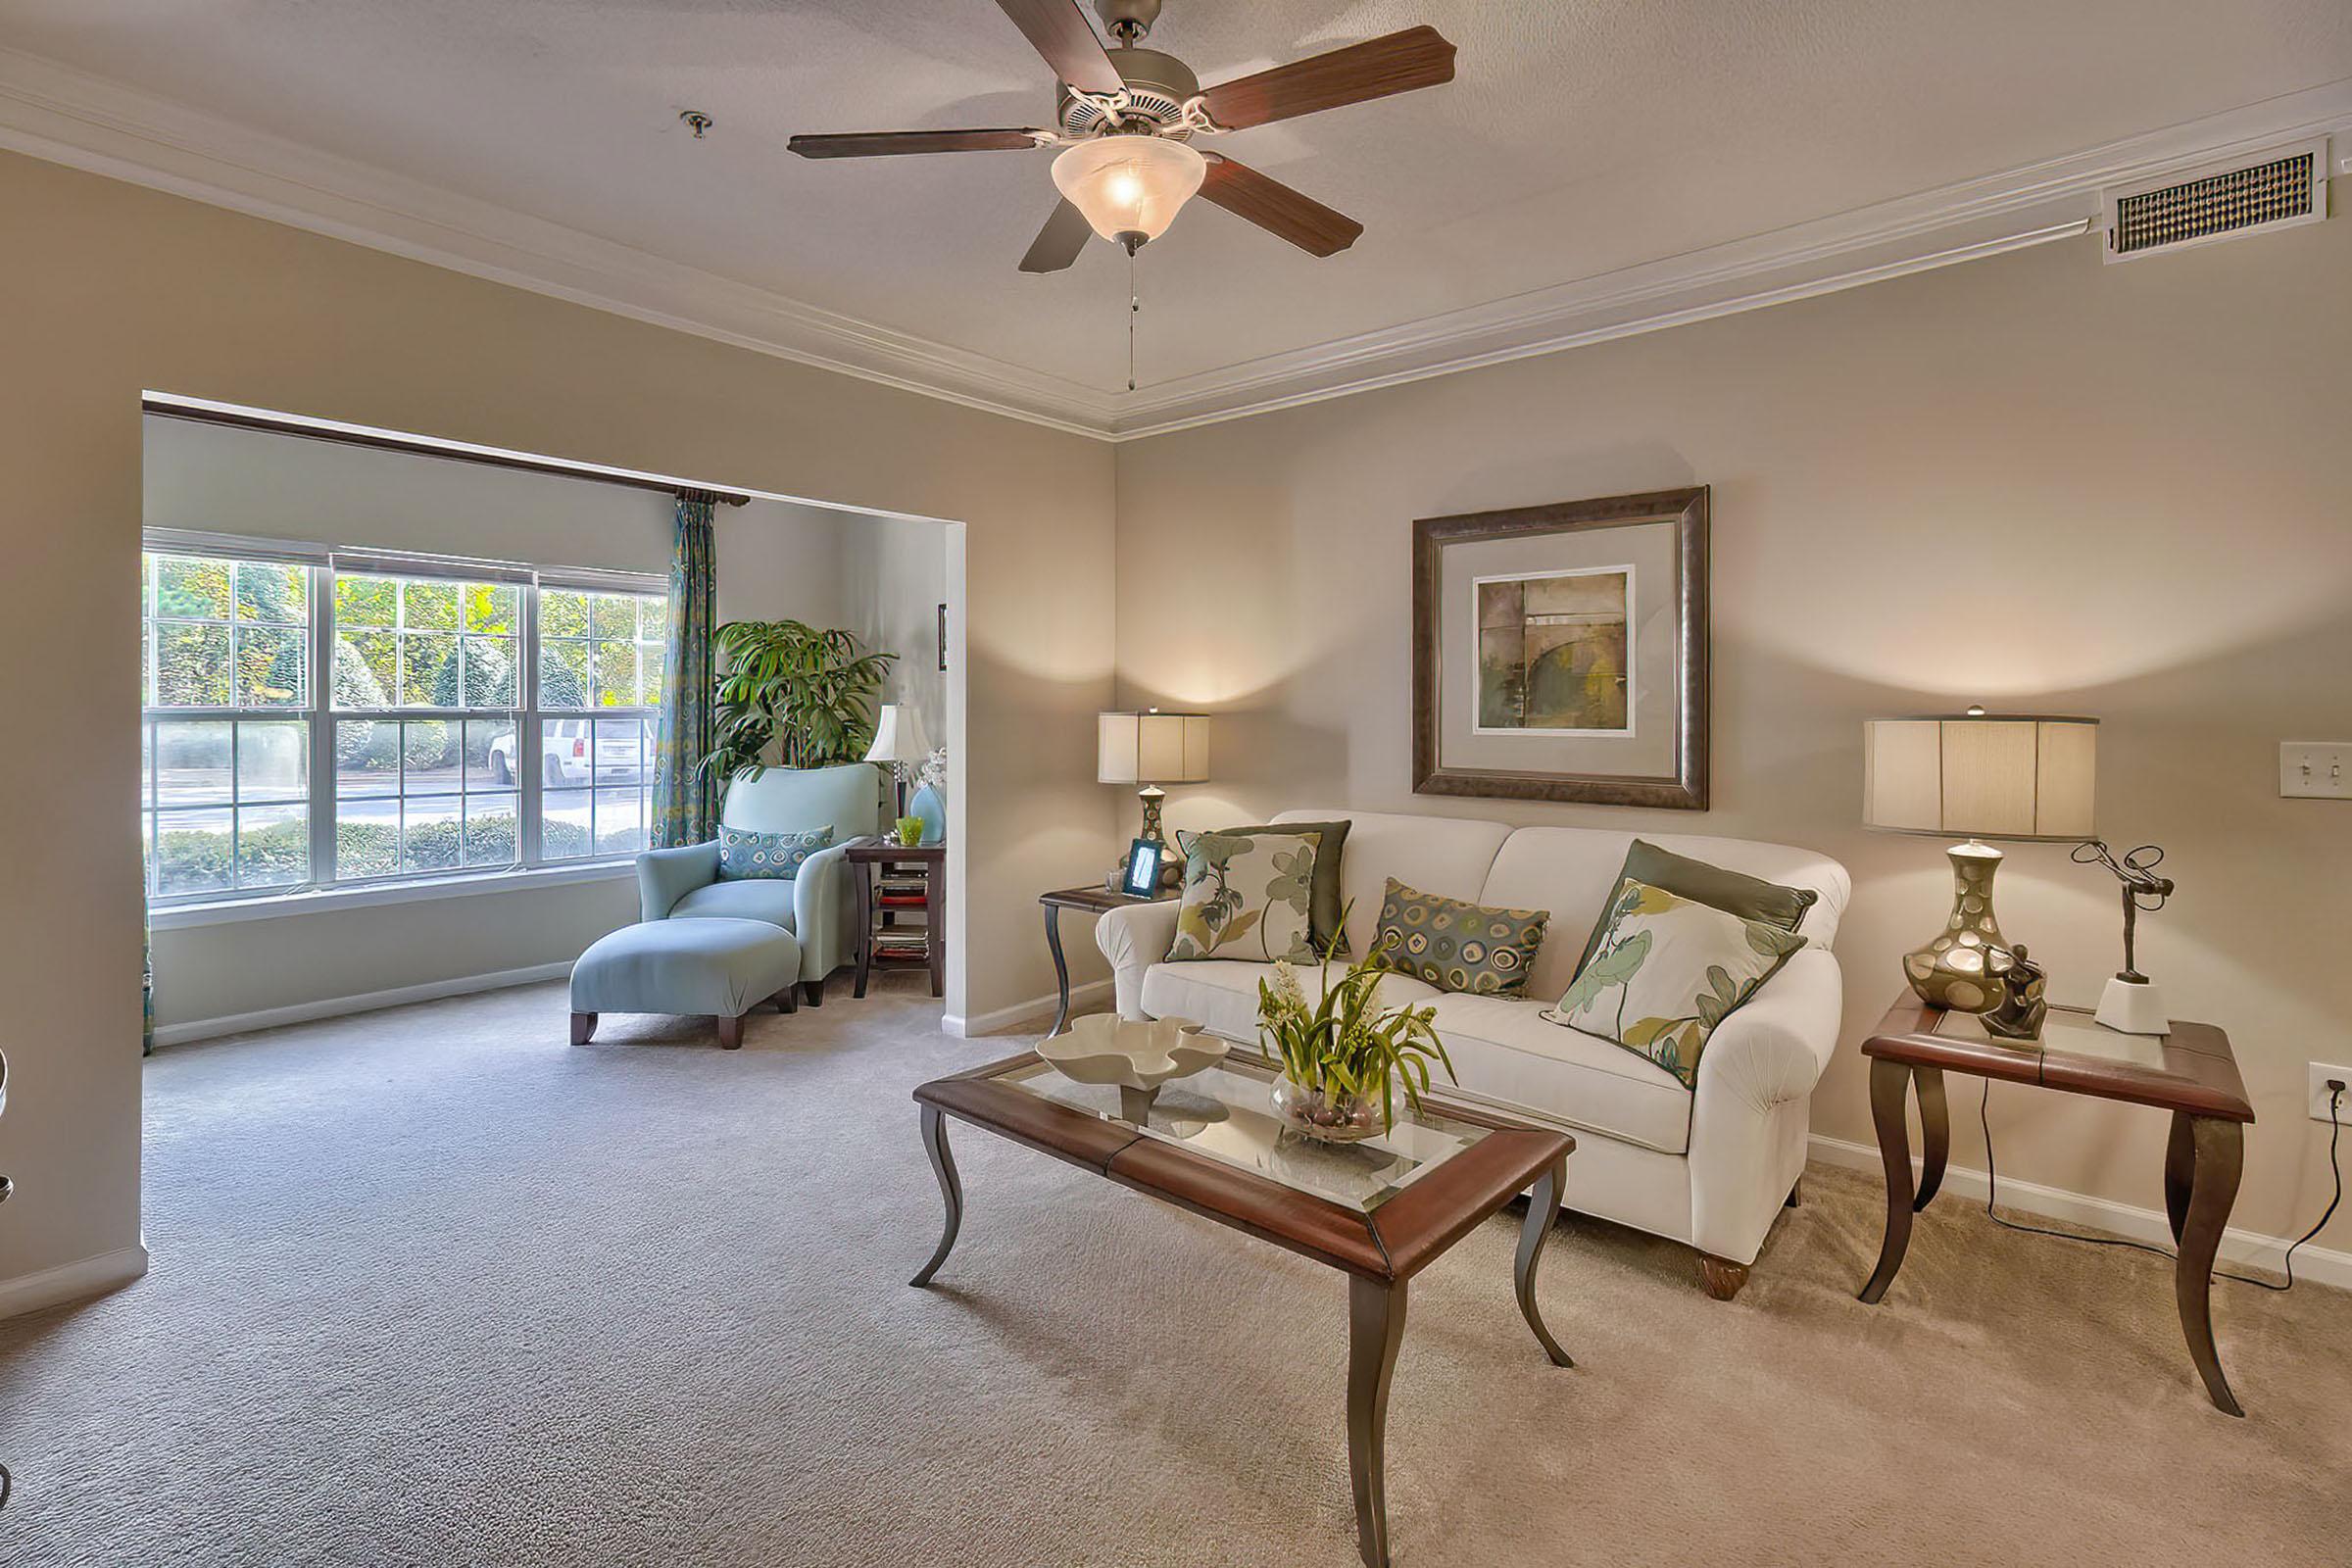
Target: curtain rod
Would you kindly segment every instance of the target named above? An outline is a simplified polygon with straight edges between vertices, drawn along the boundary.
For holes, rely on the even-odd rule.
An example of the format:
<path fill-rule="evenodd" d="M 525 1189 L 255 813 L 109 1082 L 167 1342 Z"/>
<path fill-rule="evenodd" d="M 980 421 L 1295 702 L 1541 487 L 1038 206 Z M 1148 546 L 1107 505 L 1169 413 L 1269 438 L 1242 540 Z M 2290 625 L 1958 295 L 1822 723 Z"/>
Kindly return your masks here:
<path fill-rule="evenodd" d="M 298 419 L 198 407 L 143 397 L 141 410 L 148 415 L 510 469 L 572 478 L 734 506 L 748 505 L 749 494 L 680 484 L 650 477 L 622 474 L 564 460 L 455 448 L 417 438 L 318 426 Z"/>

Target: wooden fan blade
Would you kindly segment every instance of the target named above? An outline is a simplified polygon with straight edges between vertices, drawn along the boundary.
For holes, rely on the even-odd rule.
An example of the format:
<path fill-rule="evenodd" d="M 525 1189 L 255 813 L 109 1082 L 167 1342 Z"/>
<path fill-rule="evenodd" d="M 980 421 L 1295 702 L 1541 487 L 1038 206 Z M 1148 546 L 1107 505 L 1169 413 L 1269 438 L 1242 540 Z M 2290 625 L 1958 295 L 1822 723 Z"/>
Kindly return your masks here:
<path fill-rule="evenodd" d="M 1208 154 L 1206 174 L 1200 195 L 1317 257 L 1327 257 L 1349 247 L 1363 232 L 1361 224 L 1274 179 L 1220 154 Z"/>
<path fill-rule="evenodd" d="M 1041 145 L 1028 131 L 1015 128 L 996 129 L 910 130 L 905 131 L 794 135 L 788 142 L 789 151 L 809 158 L 866 157 L 990 150 L 1027 150 Z"/>
<path fill-rule="evenodd" d="M 1095 93 L 1118 92 L 1125 85 L 1103 46 L 1075 0 L 997 0 L 1001 7 L 1064 83 Z"/>
<path fill-rule="evenodd" d="M 1073 265 L 1093 231 L 1086 218 L 1073 204 L 1065 200 L 1058 204 L 1019 265 L 1019 270 L 1031 273 L 1048 273 L 1061 270 Z"/>
<path fill-rule="evenodd" d="M 1429 25 L 1420 25 L 1213 86 L 1202 93 L 1204 107 L 1219 127 L 1237 129 L 1447 82 L 1453 78 L 1455 47 Z"/>

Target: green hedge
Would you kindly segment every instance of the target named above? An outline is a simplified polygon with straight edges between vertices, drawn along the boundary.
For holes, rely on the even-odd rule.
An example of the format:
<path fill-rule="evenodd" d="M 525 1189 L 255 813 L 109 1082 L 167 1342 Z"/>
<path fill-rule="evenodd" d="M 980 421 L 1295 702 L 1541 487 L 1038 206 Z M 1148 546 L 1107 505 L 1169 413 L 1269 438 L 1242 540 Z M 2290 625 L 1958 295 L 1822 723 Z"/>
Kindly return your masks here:
<path fill-rule="evenodd" d="M 336 834 L 338 874 L 352 878 L 461 868 L 466 862 L 464 835 L 469 830 L 474 867 L 513 863 L 516 854 L 516 821 L 513 815 L 477 817 L 464 828 L 456 821 L 425 822 L 411 829 L 405 864 L 399 863 L 398 832 L 390 823 L 339 822 Z M 160 888 L 171 894 L 231 887 L 229 833 L 176 828 L 160 834 L 157 850 Z M 288 821 L 244 833 L 241 846 L 243 882 L 250 887 L 305 882 L 310 877 L 308 828 L 303 821 Z M 547 858 L 583 858 L 588 850 L 588 831 L 573 823 L 551 820 L 543 824 L 543 850 Z M 631 831 L 604 833 L 599 843 L 603 854 L 622 854 L 638 848 Z"/>

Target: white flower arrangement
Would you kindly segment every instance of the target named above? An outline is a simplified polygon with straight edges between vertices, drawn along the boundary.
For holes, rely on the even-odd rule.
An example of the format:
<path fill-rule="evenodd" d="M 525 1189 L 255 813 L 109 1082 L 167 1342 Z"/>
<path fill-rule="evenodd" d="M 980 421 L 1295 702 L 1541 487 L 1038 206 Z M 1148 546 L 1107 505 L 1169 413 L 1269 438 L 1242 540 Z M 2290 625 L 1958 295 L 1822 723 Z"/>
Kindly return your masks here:
<path fill-rule="evenodd" d="M 945 793 L 948 776 L 948 750 L 943 746 L 931 751 L 919 767 L 917 773 L 917 783 Z"/>

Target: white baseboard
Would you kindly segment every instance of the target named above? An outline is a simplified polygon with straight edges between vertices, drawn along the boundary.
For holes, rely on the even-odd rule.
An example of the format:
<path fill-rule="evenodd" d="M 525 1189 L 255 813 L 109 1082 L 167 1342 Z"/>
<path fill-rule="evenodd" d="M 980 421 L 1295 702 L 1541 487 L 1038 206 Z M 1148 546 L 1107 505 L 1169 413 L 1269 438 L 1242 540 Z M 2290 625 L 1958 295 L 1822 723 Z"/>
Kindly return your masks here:
<path fill-rule="evenodd" d="M 107 1293 L 137 1280 L 149 1270 L 149 1252 L 140 1245 L 0 1282 L 0 1320 Z"/>
<path fill-rule="evenodd" d="M 444 980 L 157 1027 L 154 1042 L 159 1046 L 170 1046 L 417 1003 L 562 978 L 570 973 L 571 961 L 562 961 Z"/>
<path fill-rule="evenodd" d="M 2169 1221 L 2165 1213 L 2010 1177 L 1999 1180 L 2000 1206 L 2026 1211 L 2060 1223 L 2091 1229 L 2169 1249 L 2173 1244 Z M 2253 1266 L 2278 1274 L 2291 1240 L 2230 1227 L 2225 1232 L 2218 1255 L 2221 1264 Z M 2305 1245 L 2295 1254 L 2296 1279 L 2352 1290 L 2352 1253 Z M 1810 1157 L 1831 1164 L 1878 1173 L 1884 1168 L 1878 1148 L 1813 1133 L 1810 1138 Z M 1983 1202 L 1990 1188 L 1984 1171 L 1948 1165 L 1940 1191 Z"/>
<path fill-rule="evenodd" d="M 947 1034 L 966 1038 L 993 1034 L 1026 1022 L 1051 1020 L 1058 1005 L 1058 994 L 1049 994 L 981 1014 L 967 1016 L 949 1014 L 943 1016 L 942 1027 Z M 1112 980 L 1106 978 L 1070 988 L 1070 1007 L 1074 1014 L 1108 997 L 1114 988 Z"/>

